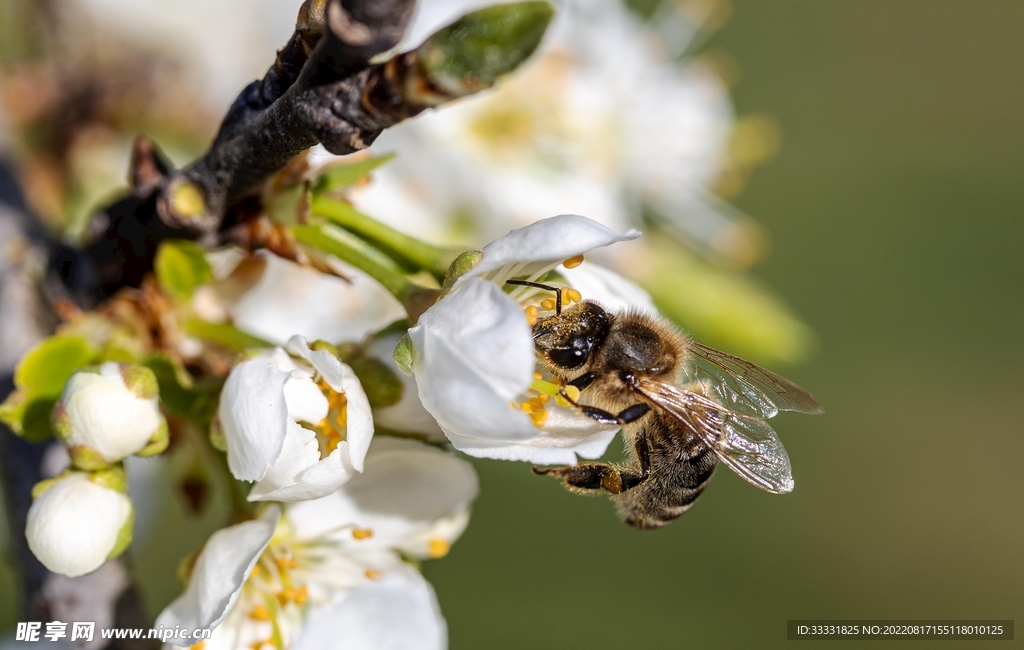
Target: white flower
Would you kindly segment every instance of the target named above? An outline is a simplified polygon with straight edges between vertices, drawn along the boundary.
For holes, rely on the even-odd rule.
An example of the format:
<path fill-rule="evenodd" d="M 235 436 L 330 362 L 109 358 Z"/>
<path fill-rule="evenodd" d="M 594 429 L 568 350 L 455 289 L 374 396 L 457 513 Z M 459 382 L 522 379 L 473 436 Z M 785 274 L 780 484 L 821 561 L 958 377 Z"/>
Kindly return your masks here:
<path fill-rule="evenodd" d="M 737 211 L 714 198 L 710 190 L 725 166 L 734 117 L 725 84 L 706 66 L 686 60 L 682 66 L 667 55 L 663 43 L 619 0 L 568 0 L 561 2 L 540 55 L 491 89 L 387 130 L 370 149 L 377 152 L 398 152 L 398 158 L 374 173 L 374 182 L 351 194 L 358 209 L 425 238 L 465 241 L 466 236 L 488 238 L 531 222 L 537 214 L 583 213 L 618 231 L 640 222 L 645 205 L 673 222 L 697 248 L 730 257 L 755 243 L 737 220 Z M 434 30 L 483 4 L 476 0 L 423 1 L 406 37 L 410 47 Z M 475 230 L 466 229 L 468 215 Z"/>
<path fill-rule="evenodd" d="M 296 647 L 317 648 L 329 628 L 332 642 L 325 645 L 359 648 L 443 648 L 447 633 L 430 585 L 400 558 L 399 552 L 419 558 L 440 557 L 462 532 L 478 488 L 476 475 L 468 463 L 438 449 L 410 440 L 381 437 L 375 439 L 366 459 L 366 471 L 326 498 L 287 504 L 282 516 L 274 505 L 259 520 L 222 529 L 211 538 L 199 556 L 187 590 L 156 619 L 159 627 L 216 628 L 206 650 L 261 647 L 276 638 L 282 646 L 298 639 Z"/>
<path fill-rule="evenodd" d="M 362 271 L 338 261 L 336 265 L 348 280 L 343 280 L 268 254 L 260 256 L 265 260 L 266 266 L 258 282 L 228 309 L 234 325 L 240 329 L 276 344 L 284 344 L 292 335 L 300 335 L 312 340 L 340 341 L 357 340 L 404 316 L 404 310 L 394 297 Z"/>
<path fill-rule="evenodd" d="M 68 380 L 60 399 L 54 407 L 53 422 L 56 433 L 67 446 L 76 465 L 88 469 L 97 469 L 144 450 L 148 445 L 155 444 L 153 451 L 163 450 L 167 440 L 166 422 L 159 408 L 157 380 L 151 370 L 142 366 L 107 362 L 97 368 L 78 371 Z"/>
<path fill-rule="evenodd" d="M 399 332 L 376 337 L 368 343 L 365 350 L 367 355 L 385 364 L 402 384 L 402 393 L 398 402 L 389 406 L 374 408 L 373 413 L 374 422 L 377 427 L 396 432 L 412 434 L 423 437 L 430 442 L 444 442 L 446 437 L 431 414 L 425 409 L 420 401 L 415 378 L 402 372 L 394 361 L 393 352 L 401 337 Z"/>
<path fill-rule="evenodd" d="M 29 547 L 42 564 L 52 572 L 74 577 L 89 573 L 100 567 L 107 559 L 120 553 L 130 540 L 133 510 L 130 499 L 121 491 L 102 485 L 97 476 L 79 472 L 71 472 L 39 485 L 38 493 L 28 513 L 25 534 Z"/>
<path fill-rule="evenodd" d="M 309 618 L 295 645 L 295 650 L 320 650 L 337 646 L 339 638 L 343 638 L 346 650 L 443 650 L 447 648 L 447 629 L 432 587 L 419 573 L 409 567 L 396 567 L 380 580 L 363 583 L 349 591 L 340 601 L 319 610 Z"/>
<path fill-rule="evenodd" d="M 305 361 L 300 366 L 280 347 L 237 365 L 229 375 L 221 394 L 218 419 L 226 441 L 229 467 L 237 479 L 257 482 L 249 496 L 250 500 L 290 501 L 315 498 L 329 494 L 362 469 L 364 458 L 373 434 L 373 422 L 368 400 L 353 371 L 326 350 L 312 351 L 302 337 L 293 337 L 287 349 Z"/>
<path fill-rule="evenodd" d="M 472 456 L 550 464 L 575 464 L 577 455 L 593 459 L 603 454 L 618 428 L 601 425 L 573 409 L 530 391 L 535 379 L 536 355 L 530 326 L 523 305 L 536 309 L 541 299 L 553 297 L 521 286 L 507 294 L 503 287 L 510 278 L 539 279 L 560 264 L 600 247 L 638 237 L 637 230 L 621 235 L 587 218 L 563 214 L 514 231 L 484 247 L 481 261 L 455 283 L 453 290 L 425 312 L 409 333 L 413 346 L 413 369 L 422 405 L 431 413 L 456 448 Z M 585 270 L 567 269 L 554 285 L 571 287 L 575 277 L 588 292 L 583 296 L 613 308 L 622 305 L 651 310 L 651 300 L 637 286 L 605 269 Z"/>

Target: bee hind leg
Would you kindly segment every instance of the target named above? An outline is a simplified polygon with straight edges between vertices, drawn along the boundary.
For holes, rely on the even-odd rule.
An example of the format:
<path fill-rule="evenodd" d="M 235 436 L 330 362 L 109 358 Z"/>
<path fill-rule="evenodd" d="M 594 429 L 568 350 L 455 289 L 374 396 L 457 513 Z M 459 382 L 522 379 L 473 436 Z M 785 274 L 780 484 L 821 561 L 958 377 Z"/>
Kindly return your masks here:
<path fill-rule="evenodd" d="M 618 494 L 633 487 L 643 481 L 642 472 L 630 467 L 617 467 L 600 463 L 590 463 L 572 466 L 553 468 L 533 468 L 533 472 L 538 475 L 554 476 L 563 478 L 567 487 L 585 491 L 604 490 L 612 494 Z"/>

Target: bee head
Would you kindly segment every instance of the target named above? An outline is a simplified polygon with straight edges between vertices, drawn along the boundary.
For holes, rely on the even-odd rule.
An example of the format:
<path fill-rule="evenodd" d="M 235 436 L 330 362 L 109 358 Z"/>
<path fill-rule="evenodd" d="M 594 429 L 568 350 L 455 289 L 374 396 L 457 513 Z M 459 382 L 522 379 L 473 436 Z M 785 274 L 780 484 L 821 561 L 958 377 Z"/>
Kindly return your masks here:
<path fill-rule="evenodd" d="M 610 324 L 609 314 L 594 302 L 584 301 L 574 305 L 551 317 L 540 319 L 533 327 L 533 336 L 537 350 L 555 367 L 570 370 L 583 366 L 588 360 L 592 351 L 603 342 L 607 335 Z"/>

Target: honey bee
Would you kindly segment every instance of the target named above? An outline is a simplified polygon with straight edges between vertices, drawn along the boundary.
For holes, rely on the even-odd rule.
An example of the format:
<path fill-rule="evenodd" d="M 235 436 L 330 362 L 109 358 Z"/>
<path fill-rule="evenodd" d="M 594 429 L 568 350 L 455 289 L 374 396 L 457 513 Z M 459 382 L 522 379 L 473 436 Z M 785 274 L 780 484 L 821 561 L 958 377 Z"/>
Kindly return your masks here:
<path fill-rule="evenodd" d="M 541 365 L 564 384 L 560 395 L 587 416 L 604 424 L 621 425 L 631 460 L 623 465 L 585 463 L 570 467 L 533 469 L 536 474 L 556 476 L 577 492 L 610 492 L 624 523 L 640 529 L 654 529 L 669 523 L 690 508 L 706 487 L 719 461 L 753 485 L 772 493 L 789 493 L 794 486 L 788 454 L 767 420 L 784 410 L 812 414 L 823 413 L 821 405 L 805 390 L 782 377 L 749 362 L 690 340 L 658 316 L 636 311 L 613 313 L 586 299 L 562 310 L 562 288 L 514 279 L 512 283 L 556 292 L 556 315 L 539 318 L 531 329 Z M 575 400 L 565 388 L 570 386 L 581 391 Z"/>

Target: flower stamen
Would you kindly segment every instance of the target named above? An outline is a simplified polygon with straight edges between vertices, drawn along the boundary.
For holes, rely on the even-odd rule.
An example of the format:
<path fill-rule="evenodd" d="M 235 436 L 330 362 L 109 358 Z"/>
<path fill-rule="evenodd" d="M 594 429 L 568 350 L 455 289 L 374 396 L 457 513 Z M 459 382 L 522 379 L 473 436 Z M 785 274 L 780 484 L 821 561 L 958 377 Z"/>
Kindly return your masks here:
<path fill-rule="evenodd" d="M 583 263 L 584 259 L 584 255 L 581 254 L 570 258 L 563 261 L 562 265 L 566 268 L 571 269 L 579 266 Z"/>
<path fill-rule="evenodd" d="M 374 533 L 372 529 L 368 529 L 354 528 L 351 533 L 353 538 L 357 540 L 361 540 L 368 539 L 372 537 Z"/>
<path fill-rule="evenodd" d="M 447 540 L 440 538 L 431 538 L 428 543 L 428 556 L 432 559 L 439 559 L 445 557 L 450 551 L 450 544 Z"/>

